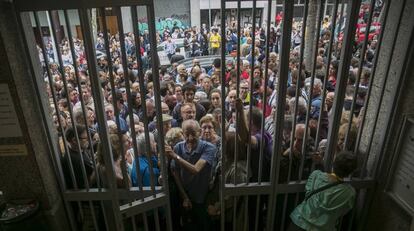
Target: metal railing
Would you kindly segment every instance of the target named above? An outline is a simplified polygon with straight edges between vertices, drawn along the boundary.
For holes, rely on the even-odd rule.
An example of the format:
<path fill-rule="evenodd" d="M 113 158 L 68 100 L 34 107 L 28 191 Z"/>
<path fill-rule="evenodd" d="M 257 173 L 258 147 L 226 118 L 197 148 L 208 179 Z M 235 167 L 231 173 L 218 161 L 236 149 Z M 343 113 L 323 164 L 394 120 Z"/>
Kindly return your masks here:
<path fill-rule="evenodd" d="M 26 33 L 27 46 L 38 46 L 40 65 L 34 62 L 32 68 L 40 78 L 45 78 L 45 86 L 49 91 L 51 111 L 45 110 L 45 118 L 57 117 L 56 128 L 49 127 L 50 133 L 57 132 L 59 142 L 51 141 L 61 151 L 52 154 L 72 230 L 84 229 L 105 230 L 138 230 L 139 226 L 147 230 L 173 230 L 173 225 L 169 186 L 173 179 L 168 178 L 169 166 L 164 147 L 165 137 L 163 122 L 154 123 L 158 134 L 156 142 L 159 168 L 152 161 L 152 156 L 141 159 L 142 154 L 154 152 L 149 117 L 156 117 L 156 121 L 163 121 L 160 72 L 158 67 L 157 42 L 153 1 L 65 1 L 15 2 L 16 11 L 20 16 L 22 28 L 30 24 L 34 30 L 33 34 Z M 246 144 L 240 144 L 236 135 L 233 162 L 235 172 L 232 179 L 227 180 L 224 155 L 229 148 L 226 142 L 226 81 L 226 43 L 227 21 L 225 13 L 227 1 L 221 1 L 221 105 L 221 163 L 219 187 L 220 217 L 220 230 L 239 229 L 237 208 L 244 212 L 243 230 L 286 230 L 292 206 L 297 205 L 302 198 L 307 176 L 320 164 L 326 172 L 331 171 L 334 158 L 339 149 L 347 149 L 358 152 L 379 51 L 383 33 L 371 35 L 370 29 L 374 21 L 384 28 L 389 7 L 388 1 L 382 8 L 375 8 L 377 0 L 371 0 L 367 6 L 359 1 L 334 0 L 332 4 L 332 12 L 327 12 L 324 1 L 304 0 L 302 21 L 294 21 L 294 1 L 283 1 L 283 18 L 280 26 L 281 36 L 278 40 L 279 45 L 270 46 L 273 1 L 268 0 L 267 22 L 265 32 L 264 60 L 258 66 L 265 73 L 258 86 L 265 89 L 258 99 L 262 103 L 260 124 L 257 134 L 250 134 Z M 362 106 L 365 110 L 357 116 L 360 121 L 356 137 L 351 137 L 360 89 L 362 75 L 368 48 L 374 40 L 378 41 L 376 48 L 369 47 L 374 54 L 367 95 Z M 277 100 L 271 118 L 274 131 L 271 157 L 266 156 L 265 127 L 267 105 L 271 96 L 267 91 L 271 71 L 274 83 L 272 92 Z M 360 191 L 372 188 L 375 183 L 366 169 L 369 152 L 363 154 L 360 173 L 345 181 Z M 256 17 L 253 17 L 251 30 L 250 97 L 248 113 L 252 115 L 255 79 L 253 78 L 257 59 L 254 55 L 256 48 Z M 328 119 L 328 111 L 325 107 L 330 83 L 332 63 L 339 61 L 328 130 L 323 125 Z M 240 99 L 241 69 L 241 25 L 237 22 L 236 74 L 236 96 Z M 338 138 L 344 117 L 343 113 L 347 88 L 354 86 L 342 147 L 338 147 Z M 142 13 L 147 17 L 150 49 L 145 53 L 141 53 L 143 31 L 139 31 L 138 20 Z M 286 102 L 289 84 L 294 88 L 294 108 L 290 108 L 292 126 L 287 126 Z M 246 182 L 239 182 L 236 178 L 244 146 L 246 150 Z M 145 99 L 149 78 L 144 67 L 143 60 L 149 60 L 154 92 L 153 99 Z M 312 119 L 312 92 L 317 87 L 321 87 L 318 116 Z M 356 42 L 355 38 L 363 35 L 358 30 L 362 23 L 358 24 L 360 9 L 368 9 L 363 40 Z M 117 35 L 108 34 L 107 9 L 113 10 L 116 21 Z M 97 57 L 96 21 L 99 16 L 103 59 Z M 317 153 L 323 157 L 322 163 L 312 161 L 312 155 L 318 152 L 322 138 L 327 138 L 326 151 Z M 349 84 L 351 60 L 354 56 L 358 58 L 355 83 Z M 270 57 L 275 47 L 279 47 L 277 68 L 269 70 Z M 356 206 L 349 219 L 341 222 L 346 224 L 349 231 L 356 226 Z M 146 159 L 148 163 L 149 185 L 144 185 L 145 169 L 143 174 L 138 170 Z M 309 22 L 309 1 L 317 4 L 316 18 Z M 316 72 L 319 58 L 324 59 L 325 73 L 320 77 Z M 115 131 L 108 122 L 107 108 L 114 110 Z M 292 47 L 292 31 L 301 35 L 299 47 Z M 308 72 L 309 90 L 305 90 L 301 83 L 304 71 Z M 301 140 L 299 160 L 295 160 L 295 140 Z M 307 96 L 306 111 L 299 111 L 299 100 Z M 145 150 L 138 150 L 139 135 L 144 136 Z M 235 131 L 240 134 L 240 114 L 236 114 Z M 298 137 L 296 133 L 298 123 L 305 127 L 302 137 Z M 74 102 L 70 95 L 77 90 L 80 95 L 79 102 Z M 232 204 L 232 217 L 229 222 L 226 204 Z M 237 0 L 237 20 L 240 21 L 241 0 Z M 314 35 L 306 35 L 308 26 L 316 26 Z M 304 59 L 313 59 L 311 68 L 303 66 Z M 295 69 L 299 73 L 294 86 L 291 74 Z M 130 146 L 124 146 L 125 132 L 130 136 Z M 313 53 L 305 57 L 306 46 L 313 46 Z M 384 11 L 385 16 L 382 22 L 378 22 L 378 11 Z M 261 137 L 255 148 L 252 142 L 252 137 Z M 99 66 L 102 60 L 107 61 L 106 70 Z M 257 8 L 254 0 L 251 14 L 255 15 Z M 253 118 L 249 115 L 248 128 L 252 128 Z M 128 54 L 127 46 L 135 46 L 135 50 Z M 326 52 L 320 53 L 321 43 L 326 46 Z M 135 177 L 127 165 L 135 166 Z M 311 123 L 316 124 L 316 130 L 311 134 Z M 311 135 L 316 142 L 309 149 Z M 156 170 L 161 171 L 162 179 L 157 179 Z M 68 50 L 63 50 L 62 41 L 67 43 Z M 127 150 L 133 158 L 133 162 L 127 159 Z M 148 106 L 156 108 L 151 116 Z M 121 90 L 119 81 L 123 81 L 125 90 Z M 143 131 L 136 130 L 134 126 L 143 126 Z M 137 185 L 131 185 L 131 178 L 136 179 Z M 128 28 L 124 23 L 129 20 L 132 28 Z M 142 122 L 134 118 L 140 113 Z M 59 41 L 62 33 L 68 38 Z M 139 85 L 139 90 L 133 87 L 134 82 Z M 299 116 L 304 116 L 304 121 L 298 121 Z M 342 22 L 347 24 L 342 32 Z M 123 129 L 128 123 L 130 129 Z M 315 36 L 310 41 L 307 36 Z M 141 105 L 137 114 L 137 104 Z M 258 176 L 253 181 L 251 175 Z M 357 198 L 364 196 L 359 192 Z M 258 154 L 257 162 L 253 162 Z"/>

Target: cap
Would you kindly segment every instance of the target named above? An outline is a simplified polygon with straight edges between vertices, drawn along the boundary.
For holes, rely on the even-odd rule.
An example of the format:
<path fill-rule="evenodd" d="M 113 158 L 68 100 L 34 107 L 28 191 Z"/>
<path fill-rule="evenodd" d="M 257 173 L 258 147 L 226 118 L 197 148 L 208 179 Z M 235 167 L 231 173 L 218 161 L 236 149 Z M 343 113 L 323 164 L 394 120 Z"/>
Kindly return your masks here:
<path fill-rule="evenodd" d="M 172 120 L 173 119 L 172 116 L 171 116 L 167 114 L 162 114 L 162 121 L 164 122 L 168 122 Z M 154 122 L 157 122 L 157 117 L 154 117 Z"/>

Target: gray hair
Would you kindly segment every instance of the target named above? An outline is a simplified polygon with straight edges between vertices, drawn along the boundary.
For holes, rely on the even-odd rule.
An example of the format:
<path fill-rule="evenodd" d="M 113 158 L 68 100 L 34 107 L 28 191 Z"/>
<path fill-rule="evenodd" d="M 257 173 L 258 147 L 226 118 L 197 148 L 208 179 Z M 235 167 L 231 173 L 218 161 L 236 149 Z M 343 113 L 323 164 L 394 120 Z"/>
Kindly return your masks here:
<path fill-rule="evenodd" d="M 208 99 L 207 98 L 207 94 L 205 92 L 201 91 L 197 91 L 195 94 L 195 97 L 196 95 L 199 99 L 200 100 Z"/>
<path fill-rule="evenodd" d="M 314 87 L 316 86 L 320 86 L 318 87 L 322 88 L 322 81 L 318 78 L 314 78 Z M 309 77 L 305 79 L 305 86 L 310 87 L 311 81 L 311 77 Z"/>
<path fill-rule="evenodd" d="M 182 122 L 182 128 L 183 132 L 185 130 L 184 128 L 188 126 L 194 126 L 194 128 L 196 128 L 199 132 L 201 129 L 201 128 L 199 124 L 196 120 L 190 119 L 191 120 L 186 120 Z"/>
<path fill-rule="evenodd" d="M 134 125 L 137 124 L 141 123 L 140 122 L 139 116 L 137 114 L 133 114 L 133 117 Z M 129 118 L 129 115 L 128 115 L 125 120 L 126 120 L 128 127 L 132 128 L 131 127 L 130 120 Z"/>
<path fill-rule="evenodd" d="M 140 154 L 144 154 L 146 150 L 146 148 L 150 149 L 152 147 L 147 147 L 145 135 L 145 133 L 141 133 L 136 139 L 137 139 L 137 145 L 138 153 Z M 155 141 L 154 135 L 151 133 L 149 133 L 149 135 L 150 143 Z M 148 151 L 150 151 L 149 149 Z"/>
<path fill-rule="evenodd" d="M 298 115 L 303 114 L 305 114 L 307 110 L 307 105 L 306 100 L 302 97 L 298 97 L 298 102 L 297 113 Z M 296 98 L 291 98 L 289 102 L 289 107 L 292 114 L 294 113 L 295 104 L 296 102 Z"/>

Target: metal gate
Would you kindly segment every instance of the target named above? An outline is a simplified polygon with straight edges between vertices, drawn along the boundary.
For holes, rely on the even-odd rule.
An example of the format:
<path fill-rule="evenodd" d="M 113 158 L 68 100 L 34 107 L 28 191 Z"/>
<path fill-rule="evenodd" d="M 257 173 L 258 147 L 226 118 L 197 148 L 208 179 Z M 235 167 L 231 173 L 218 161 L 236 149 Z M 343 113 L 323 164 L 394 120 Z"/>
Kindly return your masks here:
<path fill-rule="evenodd" d="M 110 51 L 106 15 L 108 11 L 116 16 L 118 32 L 123 49 L 124 46 L 121 6 L 127 6 L 135 22 L 133 31 L 138 35 L 137 14 L 138 6 L 143 10 L 149 19 L 154 19 L 154 6 L 152 1 L 133 1 L 120 3 L 96 1 L 92 2 L 74 1 L 62 2 L 44 1 L 31 4 L 21 2 L 16 4 L 23 25 L 32 25 L 40 42 L 37 47 L 43 65 L 33 65 L 35 72 L 45 73 L 45 83 L 49 84 L 51 104 L 54 114 L 57 118 L 56 122 L 59 135 L 58 149 L 53 156 L 62 190 L 65 203 L 72 230 L 113 230 L 138 229 L 137 221 L 146 229 L 155 229 L 160 230 L 160 220 L 167 220 L 165 225 L 171 231 L 171 222 L 169 205 L 167 177 L 163 177 L 163 187 L 156 186 L 152 162 L 148 163 L 151 171 L 151 184 L 146 186 L 141 183 L 142 176 L 137 171 L 138 187 L 132 187 L 128 181 L 125 156 L 120 160 L 114 159 L 114 152 L 125 152 L 121 133 L 118 129 L 119 141 L 119 150 L 114 150 L 114 145 L 111 141 L 105 115 L 104 94 L 108 91 L 102 92 L 97 70 L 97 62 L 102 56 L 110 57 Z M 101 16 L 101 28 L 105 42 L 104 52 L 96 51 L 94 42 L 93 27 L 91 23 L 92 12 Z M 100 159 L 88 154 L 80 155 L 80 163 L 75 163 L 72 157 L 66 159 L 61 155 L 77 149 L 82 150 L 81 143 L 86 141 L 93 154 L 99 149 L 101 153 Z M 67 100 L 68 114 L 64 116 L 57 100 L 58 96 L 54 85 L 60 81 L 55 77 L 60 75 L 65 77 L 61 79 L 66 95 L 59 98 Z M 87 136 L 82 137 L 78 129 L 73 129 L 72 138 L 79 147 L 70 146 L 70 140 L 66 137 L 68 133 L 64 130 L 66 122 L 88 128 Z M 75 94 L 70 84 L 76 84 L 80 94 L 92 94 L 94 102 L 90 103 L 90 98 L 81 97 L 78 105 L 71 105 L 71 94 Z M 117 127 L 121 128 L 118 108 L 116 94 L 113 73 L 110 71 L 113 101 L 113 107 L 115 111 Z M 60 46 L 57 33 L 62 28 L 67 36 L 70 50 L 54 49 Z M 148 20 L 151 33 L 151 50 L 156 50 L 155 29 L 155 20 Z M 135 129 L 131 129 L 133 151 L 136 157 L 136 165 L 140 167 L 137 151 L 137 142 Z M 144 116 L 146 148 L 151 146 L 148 129 L 148 122 Z M 88 118 L 95 116 L 100 127 L 94 131 L 88 122 Z M 128 80 L 126 87 L 127 102 L 132 106 L 131 88 Z M 95 173 L 96 182 L 92 184 L 90 170 L 85 168 L 89 161 Z M 70 71 L 73 76 L 70 83 L 65 71 L 68 63 L 75 69 Z M 160 147 L 161 169 L 166 172 L 163 149 Z M 155 96 L 157 111 L 161 111 L 160 94 Z M 130 124 L 135 124 L 131 106 L 128 111 Z M 122 55 L 122 66 L 124 70 L 128 70 L 126 56 Z M 76 20 L 79 27 L 75 32 L 80 34 L 72 35 L 73 31 L 72 26 L 76 24 L 72 20 Z M 99 146 L 93 145 L 96 141 L 92 134 L 99 135 Z M 154 64 L 152 68 L 154 75 L 158 75 L 158 66 Z M 159 92 L 159 81 L 154 81 L 155 92 Z M 83 38 L 84 44 L 74 41 L 74 37 Z M 54 52 L 55 60 L 50 60 L 48 52 Z M 79 46 L 84 46 L 85 53 L 79 54 Z M 164 136 L 159 136 L 159 143 L 164 144 Z M 131 41 L 140 47 L 140 40 Z M 111 68 L 114 64 L 111 59 L 107 59 Z M 66 60 L 61 57 L 68 54 L 72 55 Z M 143 74 L 142 68 L 139 73 L 141 82 Z M 83 63 L 79 63 L 79 56 L 83 56 Z M 91 114 L 89 107 L 93 107 L 95 114 Z M 156 53 L 152 53 L 152 60 L 156 59 Z M 157 114 L 157 120 L 161 121 L 161 114 Z M 144 98 L 143 100 L 143 111 L 146 111 Z M 158 130 L 162 134 L 162 126 L 158 126 Z M 116 161 L 121 161 L 116 170 Z M 45 86 L 39 86 L 39 91 L 43 90 Z M 46 24 L 45 31 L 40 23 Z M 79 76 L 82 71 L 88 75 Z M 66 67 L 53 69 L 53 66 Z M 42 23 L 39 18 L 48 21 Z M 144 92 L 143 83 L 140 89 Z M 28 45 L 35 45 L 30 43 L 28 37 Z M 121 52 L 125 55 L 125 48 Z M 68 120 L 61 120 L 62 116 Z M 129 78 L 126 72 L 125 78 Z M 54 129 L 50 127 L 52 134 Z M 61 165 L 66 162 L 67 166 Z M 45 113 L 50 110 L 46 108 Z"/>
<path fill-rule="evenodd" d="M 149 153 L 153 145 L 149 127 L 147 100 L 141 96 L 137 101 L 137 94 L 147 92 L 146 86 L 149 75 L 145 70 L 152 70 L 152 75 L 156 121 L 163 121 L 159 65 L 156 29 L 153 1 L 38 1 L 34 2 L 16 1 L 15 5 L 29 50 L 38 52 L 31 52 L 33 73 L 46 85 L 38 85 L 39 97 L 50 100 L 50 108 L 44 108 L 45 121 L 55 120 L 56 126 L 49 126 L 50 133 L 48 139 L 55 147 L 53 158 L 68 216 L 72 230 L 151 230 L 174 229 L 170 205 L 168 167 L 164 148 L 165 138 L 163 123 L 155 123 L 158 134 L 157 147 L 162 178 L 157 179 L 154 162 L 148 161 L 149 185 L 145 186 L 144 177 L 137 169 L 140 165 L 138 142 L 145 141 L 145 153 Z M 364 1 L 338 0 L 328 1 L 304 0 L 302 18 L 294 18 L 294 1 L 283 1 L 283 13 L 279 26 L 272 17 L 272 7 L 276 8 L 276 2 L 269 0 L 264 28 L 257 24 L 256 17 L 252 17 L 251 27 L 252 51 L 256 51 L 256 41 L 260 36 L 259 29 L 266 35 L 263 66 L 265 72 L 258 86 L 265 89 L 260 97 L 262 104 L 260 137 L 264 137 L 266 106 L 270 97 L 275 98 L 271 125 L 274 131 L 271 158 L 266 160 L 264 142 L 259 143 L 259 153 L 253 153 L 249 138 L 246 151 L 246 176 L 256 174 L 258 179 L 240 182 L 236 179 L 238 155 L 244 147 L 235 141 L 233 163 L 235 170 L 234 178 L 226 179 L 223 154 L 219 184 L 220 229 L 247 230 L 286 230 L 290 212 L 302 199 L 308 173 L 322 165 L 324 170 L 330 171 L 340 138 L 341 148 L 360 154 L 360 171 L 347 181 L 358 190 L 354 208 L 337 226 L 342 230 L 362 229 L 365 200 L 375 182 L 367 168 L 368 153 L 358 153 L 377 60 L 382 38 L 382 29 L 386 21 L 389 5 L 378 0 Z M 225 10 L 237 3 L 237 22 L 241 22 L 240 15 L 241 4 L 252 3 L 252 14 L 256 15 L 258 1 L 239 1 L 221 1 L 221 50 L 221 84 L 226 83 L 226 35 L 231 19 L 225 17 Z M 304 116 L 303 125 L 307 128 L 313 123 L 313 129 L 304 129 L 298 165 L 294 167 L 292 152 L 288 153 L 286 173 L 281 165 L 284 150 L 293 148 L 296 134 L 297 118 L 301 112 Z M 337 72 L 327 134 L 321 135 L 328 111 L 324 107 L 327 98 L 330 69 Z M 221 153 L 225 153 L 230 148 L 226 142 L 226 88 L 221 86 Z M 247 58 L 241 58 L 241 25 L 236 23 L 237 41 L 234 61 L 239 68 Z M 138 25 L 138 18 L 147 17 L 149 49 L 141 53 L 143 28 Z M 317 85 L 321 88 L 320 103 L 317 109 L 318 117 L 309 117 L 316 110 L 310 102 L 312 89 Z M 291 84 L 294 68 L 299 73 L 295 80 L 299 82 L 305 69 L 309 73 L 306 92 L 298 82 L 295 86 Z M 254 95 L 254 74 L 256 57 L 250 57 L 250 96 Z M 235 90 L 238 99 L 241 93 L 241 70 L 237 68 Z M 131 186 L 128 165 L 135 166 L 137 187 Z M 271 26 L 280 29 L 276 44 L 270 44 Z M 141 103 L 142 117 L 136 120 L 132 105 Z M 270 53 L 277 49 L 279 58 L 271 70 Z M 252 173 L 252 155 L 259 155 L 257 173 Z M 318 73 L 318 57 L 324 57 L 325 73 Z M 318 155 L 323 161 L 306 166 L 313 155 Z M 235 133 L 240 133 L 240 115 L 236 114 Z M 321 151 L 320 142 L 323 136 L 327 137 L 326 150 Z M 274 82 L 272 96 L 266 91 L 269 80 Z M 106 121 L 111 108 L 116 126 Z M 243 211 L 244 224 L 237 223 L 238 211 Z M 300 94 L 309 99 L 308 104 L 300 105 Z M 290 122 L 286 115 L 286 107 L 292 105 Z M 83 130 L 73 129 L 68 133 L 70 125 L 84 126 Z M 309 136 L 315 136 L 314 146 L 308 147 Z M 314 36 L 313 44 L 307 44 L 305 36 Z M 72 159 L 70 152 L 80 152 L 79 159 Z M 308 48 L 312 53 L 306 57 L 308 66 L 302 65 Z M 287 106 L 288 85 L 293 96 Z M 77 93 L 82 95 L 76 103 L 71 97 Z M 124 141 L 124 132 L 129 132 L 132 139 Z M 343 113 L 345 100 L 349 103 L 347 113 Z M 364 14 L 363 23 L 359 23 L 361 8 Z M 292 39 L 292 30 L 299 36 L 298 40 Z M 128 46 L 135 46 L 135 51 L 129 54 Z M 366 62 L 371 62 L 369 71 L 364 69 Z M 267 163 L 270 168 L 266 175 L 263 169 Z M 119 88 L 119 77 L 124 81 L 124 86 Z M 117 35 L 109 33 L 108 23 Z M 101 68 L 102 62 L 107 62 L 107 70 Z M 126 147 L 130 148 L 129 156 L 124 155 Z M 250 99 L 249 114 L 254 109 Z M 123 71 L 113 73 L 114 66 Z M 312 22 L 307 20 L 312 18 L 307 14 L 315 14 Z M 129 124 L 130 131 L 125 130 L 125 123 Z M 126 120 L 121 120 L 121 114 L 126 115 Z M 358 114 L 358 125 L 353 122 Z M 356 69 L 351 74 L 350 65 Z M 252 126 L 252 116 L 247 123 Z M 326 49 L 319 49 L 322 42 Z M 123 142 L 129 142 L 130 146 L 124 146 Z M 329 1 L 330 11 L 325 7 Z M 324 23 L 331 24 L 327 29 Z M 346 90 L 351 85 L 354 89 Z"/>

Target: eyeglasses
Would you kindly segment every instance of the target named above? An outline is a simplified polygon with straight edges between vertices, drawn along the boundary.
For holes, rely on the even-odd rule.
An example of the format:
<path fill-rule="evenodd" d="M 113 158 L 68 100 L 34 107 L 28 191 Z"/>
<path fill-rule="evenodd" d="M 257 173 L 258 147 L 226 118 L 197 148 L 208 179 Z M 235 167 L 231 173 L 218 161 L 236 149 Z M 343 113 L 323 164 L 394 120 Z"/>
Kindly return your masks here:
<path fill-rule="evenodd" d="M 210 130 L 214 128 L 211 126 L 203 126 L 201 127 L 203 130 L 207 130 L 210 129 Z"/>

